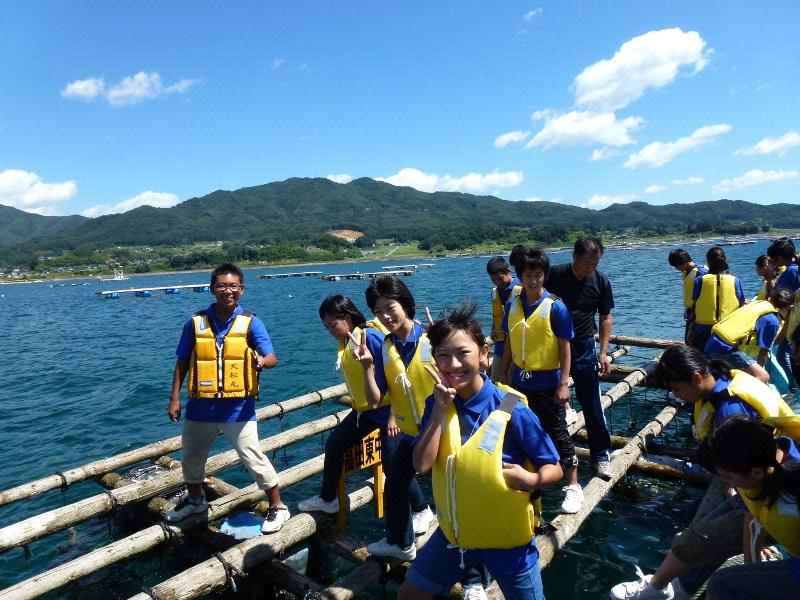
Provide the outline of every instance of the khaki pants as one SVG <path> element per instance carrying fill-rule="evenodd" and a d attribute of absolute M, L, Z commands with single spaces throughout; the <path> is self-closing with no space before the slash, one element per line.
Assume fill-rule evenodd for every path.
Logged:
<path fill-rule="evenodd" d="M 279 484 L 276 471 L 260 447 L 256 421 L 222 423 L 185 420 L 182 434 L 183 450 L 183 471 L 184 481 L 189 484 L 200 484 L 205 478 L 205 466 L 211 445 L 219 434 L 223 434 L 236 451 L 241 461 L 261 489 L 268 490 Z"/>

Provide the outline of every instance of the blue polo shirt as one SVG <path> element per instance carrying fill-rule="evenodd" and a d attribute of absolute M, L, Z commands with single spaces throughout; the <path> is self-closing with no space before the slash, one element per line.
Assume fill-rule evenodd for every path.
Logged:
<path fill-rule="evenodd" d="M 255 398 L 207 399 L 197 399 L 189 398 L 184 415 L 187 420 L 207 422 L 237 422 L 255 420 Z M 247 335 L 248 345 L 257 351 L 260 356 L 274 353 L 271 339 L 263 322 L 254 315 Z M 242 306 L 237 306 L 229 318 L 223 322 L 214 311 L 215 304 L 211 304 L 206 310 L 218 347 L 229 331 L 237 315 L 244 313 Z M 177 360 L 189 362 L 195 345 L 194 320 L 190 318 L 185 323 L 176 352 Z"/>
<path fill-rule="evenodd" d="M 744 304 L 745 298 L 741 282 L 737 276 L 734 281 L 736 295 L 740 305 Z M 699 298 L 702 288 L 702 275 L 699 275 L 695 280 L 692 296 L 692 300 L 696 300 Z M 711 331 L 712 325 L 698 324 L 696 323 L 694 327 L 696 333 L 700 333 L 705 334 Z"/>
<path fill-rule="evenodd" d="M 501 304 L 504 308 L 504 316 L 505 314 L 505 308 L 509 299 L 510 294 L 515 286 L 521 285 L 520 280 L 515 276 L 504 290 L 497 289 L 498 294 Z M 494 346 L 494 354 L 497 359 L 502 358 L 505 346 L 505 341 L 495 341 Z"/>
<path fill-rule="evenodd" d="M 723 421 L 731 416 L 742 415 L 752 420 L 756 421 L 760 420 L 759 412 L 743 400 L 729 393 L 728 388 L 730 381 L 722 375 L 712 371 L 712 375 L 716 378 L 716 383 L 706 399 L 711 402 L 715 409 L 713 417 L 712 427 L 716 427 Z"/>
<path fill-rule="evenodd" d="M 795 294 L 800 288 L 800 270 L 796 263 L 791 263 L 786 269 L 778 278 L 775 285 L 775 288 L 785 288 L 789 289 Z"/>
<path fill-rule="evenodd" d="M 542 428 L 538 418 L 526 405 L 521 402 L 516 405 L 511 415 L 503 441 L 502 458 L 503 462 L 523 465 L 526 459 L 531 461 L 537 468 L 547 464 L 558 464 L 559 456 L 551 439 Z M 466 442 L 495 409 L 499 407 L 505 394 L 488 379 L 485 374 L 480 373 L 484 383 L 478 393 L 467 399 L 462 399 L 457 395 L 454 401 L 459 420 L 462 444 Z M 532 567 L 538 559 L 538 552 L 533 538 L 529 544 L 507 549 L 466 550 L 465 558 L 466 562 L 483 564 L 491 573 L 512 573 L 525 571 Z M 435 403 L 433 394 L 426 399 L 426 404 L 420 427 L 421 434 L 425 431 Z M 487 507 L 487 511 L 491 511 L 491 507 Z M 436 535 L 442 535 L 440 530 Z"/>
<path fill-rule="evenodd" d="M 755 322 L 755 330 L 758 347 L 766 350 L 770 349 L 780 329 L 780 321 L 776 314 L 772 313 L 763 315 Z M 708 354 L 729 354 L 738 350 L 738 346 L 733 346 L 725 342 L 715 334 L 711 336 L 703 351 Z"/>
<path fill-rule="evenodd" d="M 512 362 L 512 371 L 511 386 L 522 391 L 548 391 L 553 390 L 558 386 L 560 377 L 560 369 L 536 371 L 524 371 Z M 557 338 L 564 340 L 571 340 L 574 336 L 571 313 L 559 298 L 551 305 L 550 316 L 551 326 Z M 544 289 L 541 298 L 529 306 L 524 288 L 518 299 L 510 300 L 506 305 L 503 323 L 503 329 L 509 336 L 508 317 L 513 302 L 521 301 L 525 318 L 529 318 L 545 298 L 553 296 Z"/>
<path fill-rule="evenodd" d="M 406 367 L 409 365 L 417 349 L 420 338 L 425 331 L 421 324 L 413 320 L 413 326 L 411 331 L 405 340 L 401 339 L 393 333 L 388 334 L 381 340 L 380 345 L 375 350 L 370 346 L 375 366 L 374 372 L 375 376 L 376 384 L 381 394 L 385 394 L 388 388 L 384 369 L 383 354 L 382 350 L 383 344 L 383 339 L 388 338 L 393 343 Z M 414 439 L 403 432 L 401 435 L 409 439 Z M 388 421 L 388 406 L 387 408 L 386 418 Z"/>
<path fill-rule="evenodd" d="M 385 383 L 385 376 L 383 376 L 382 359 L 382 345 L 386 335 L 374 327 L 367 327 L 365 331 L 367 335 L 366 344 L 369 350 L 372 355 L 376 365 L 375 371 L 377 380 L 379 370 Z M 369 419 L 381 427 L 385 427 L 388 421 L 390 413 L 390 406 L 385 406 L 372 410 L 366 411 L 361 415 Z M 381 366 L 380 371 L 377 367 L 377 360 L 381 360 Z"/>

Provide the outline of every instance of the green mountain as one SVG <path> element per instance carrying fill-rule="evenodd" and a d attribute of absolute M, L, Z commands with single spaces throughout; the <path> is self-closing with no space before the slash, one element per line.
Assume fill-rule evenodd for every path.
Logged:
<path fill-rule="evenodd" d="M 83 254 L 117 246 L 174 246 L 219 240 L 247 244 L 313 243 L 331 229 L 353 229 L 364 233 L 366 239 L 418 240 L 423 248 L 458 248 L 485 241 L 538 241 L 549 243 L 567 240 L 571 231 L 620 231 L 633 228 L 640 233 L 662 233 L 696 231 L 737 232 L 754 231 L 763 226 L 800 228 L 800 206 L 787 204 L 765 205 L 729 200 L 655 206 L 640 202 L 612 205 L 600 211 L 549 202 L 512 202 L 493 197 L 450 192 L 427 193 L 365 178 L 341 185 L 324 178 L 296 178 L 232 191 L 219 190 L 163 210 L 145 206 L 124 213 L 89 219 L 81 217 L 41 217 L 0 206 L 13 218 L 0 221 L 1 259 L 3 263 L 24 261 L 41 254 L 58 255 L 66 251 Z"/>

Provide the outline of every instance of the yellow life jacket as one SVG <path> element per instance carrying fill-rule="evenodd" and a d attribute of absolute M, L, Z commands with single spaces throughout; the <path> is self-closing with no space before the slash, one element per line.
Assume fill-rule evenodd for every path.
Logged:
<path fill-rule="evenodd" d="M 772 506 L 767 506 L 766 499 L 755 499 L 762 493 L 760 488 L 749 489 L 737 488 L 749 511 L 755 519 L 774 539 L 788 550 L 792 557 L 800 558 L 800 509 L 797 498 L 787 493 L 781 494 Z"/>
<path fill-rule="evenodd" d="M 692 298 L 694 283 L 699 271 L 698 267 L 693 267 L 689 272 L 682 272 L 684 307 L 687 309 L 691 308 L 692 304 Z"/>
<path fill-rule="evenodd" d="M 366 397 L 365 387 L 364 370 L 360 362 L 356 360 L 354 352 L 358 349 L 357 345 L 349 338 L 345 341 L 339 341 L 338 348 L 336 368 L 341 371 L 343 378 L 351 396 L 353 409 L 359 413 L 371 410 Z M 366 329 L 370 327 L 376 329 L 385 335 L 389 331 L 376 319 L 368 321 L 363 327 L 356 327 L 353 332 L 354 337 L 359 340 L 361 335 L 366 335 Z M 384 406 L 388 404 L 388 400 L 385 395 L 378 406 Z"/>
<path fill-rule="evenodd" d="M 727 389 L 730 396 L 739 398 L 756 410 L 762 420 L 773 417 L 793 416 L 794 412 L 778 393 L 771 388 L 754 377 L 742 371 L 734 369 Z M 706 400 L 702 400 L 694 404 L 694 432 L 696 437 L 701 440 L 705 438 L 712 429 L 715 409 L 712 403 Z"/>
<path fill-rule="evenodd" d="M 254 365 L 255 351 L 248 346 L 247 336 L 254 314 L 246 311 L 236 316 L 220 347 L 217 346 L 215 334 L 211 326 L 210 317 L 204 310 L 193 316 L 195 339 L 195 346 L 189 364 L 188 393 L 190 398 L 209 399 L 258 397 L 259 388 L 258 373 Z"/>
<path fill-rule="evenodd" d="M 757 338 L 755 328 L 757 320 L 761 317 L 768 314 L 777 314 L 777 310 L 769 301 L 757 301 L 745 305 L 735 310 L 712 327 L 712 334 L 731 346 L 738 347 L 738 350 L 751 355 L 759 353 L 760 349 L 757 344 Z"/>
<path fill-rule="evenodd" d="M 762 281 L 757 297 L 756 295 L 757 300 L 767 300 L 767 295 L 766 291 L 767 291 L 768 279 L 762 279 Z"/>
<path fill-rule="evenodd" d="M 545 297 L 529 317 L 525 318 L 522 296 L 517 296 L 512 304 L 508 317 L 508 325 L 512 355 L 512 359 L 515 365 L 526 371 L 541 371 L 559 369 L 560 363 L 558 339 L 551 325 L 550 314 L 552 306 L 557 298 L 553 296 Z"/>
<path fill-rule="evenodd" d="M 696 324 L 713 325 L 741 306 L 736 294 L 735 277 L 729 274 L 707 274 L 702 277 L 702 285 L 700 294 L 696 301 L 695 310 Z"/>
<path fill-rule="evenodd" d="M 500 342 L 504 341 L 506 337 L 502 329 L 502 323 L 505 311 L 505 305 L 502 301 L 501 294 L 497 287 L 492 288 L 492 317 L 493 321 L 492 332 L 492 337 L 496 342 Z M 522 287 L 516 284 L 511 290 L 507 300 L 515 298 L 520 294 Z"/>
<path fill-rule="evenodd" d="M 424 367 L 426 363 L 433 363 L 431 348 L 427 335 L 423 333 L 419 338 L 416 349 L 408 366 L 404 365 L 402 358 L 390 336 L 386 337 L 382 348 L 385 378 L 387 383 L 386 395 L 390 400 L 392 411 L 398 427 L 405 434 L 415 436 L 419 433 L 419 426 L 424 410 L 426 398 L 431 395 L 435 384 L 433 377 Z"/>
<path fill-rule="evenodd" d="M 535 531 L 536 522 L 530 492 L 515 490 L 506 485 L 502 472 L 502 453 L 504 438 L 514 407 L 521 401 L 526 404 L 525 396 L 509 387 L 497 384 L 504 397 L 500 405 L 462 446 L 459 420 L 454 404 L 449 407 L 432 472 L 433 491 L 439 525 L 448 541 L 464 549 L 493 548 L 512 548 L 530 543 Z M 535 470 L 529 463 L 524 466 L 531 471 Z"/>

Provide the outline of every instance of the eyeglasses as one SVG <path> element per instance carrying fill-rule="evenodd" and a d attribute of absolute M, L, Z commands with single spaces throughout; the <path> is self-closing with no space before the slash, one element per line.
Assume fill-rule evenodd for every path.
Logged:
<path fill-rule="evenodd" d="M 212 288 L 216 291 L 222 291 L 229 290 L 233 292 L 240 291 L 245 286 L 238 284 L 234 283 L 230 284 L 220 283 L 215 283 Z"/>

